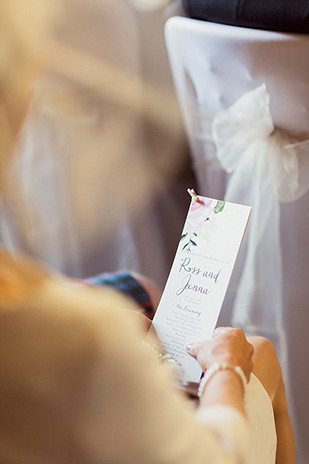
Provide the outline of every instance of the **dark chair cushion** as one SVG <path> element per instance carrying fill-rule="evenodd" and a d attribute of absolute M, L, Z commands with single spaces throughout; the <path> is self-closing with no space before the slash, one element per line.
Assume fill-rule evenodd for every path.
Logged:
<path fill-rule="evenodd" d="M 192 18 L 231 25 L 244 27 L 270 30 L 288 32 L 309 33 L 309 0 L 182 0 L 188 16 Z"/>

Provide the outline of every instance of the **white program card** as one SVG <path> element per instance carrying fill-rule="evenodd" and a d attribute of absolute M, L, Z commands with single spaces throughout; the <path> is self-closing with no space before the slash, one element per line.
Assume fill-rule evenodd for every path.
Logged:
<path fill-rule="evenodd" d="M 192 200 L 169 276 L 153 321 L 154 327 L 166 353 L 175 359 L 178 364 L 182 377 L 188 382 L 198 382 L 201 374 L 201 370 L 197 362 L 187 354 L 185 348 L 186 344 L 211 338 L 217 321 L 251 212 L 251 207 L 198 196 L 198 201 Z"/>

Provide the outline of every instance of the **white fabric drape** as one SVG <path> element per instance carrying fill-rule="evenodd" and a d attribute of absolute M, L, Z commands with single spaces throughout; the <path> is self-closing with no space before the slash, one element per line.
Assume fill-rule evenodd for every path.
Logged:
<path fill-rule="evenodd" d="M 216 158 L 229 176 L 228 185 L 225 194 L 225 200 L 252 206 L 253 210 L 245 240 L 240 253 L 239 262 L 234 272 L 233 281 L 237 283 L 232 319 L 233 324 L 243 327 L 248 333 L 259 334 L 270 337 L 278 348 L 282 348 L 282 357 L 285 352 L 282 329 L 282 271 L 280 233 L 280 204 L 294 202 L 309 191 L 309 140 L 300 141 L 297 136 L 275 128 L 269 108 L 270 96 L 264 84 L 251 91 L 247 92 L 228 109 L 216 113 L 200 105 L 196 110 L 194 102 L 187 102 L 187 120 L 192 137 L 196 142 L 207 146 L 207 157 L 203 151 L 195 158 L 194 167 L 198 176 L 206 169 L 217 170 Z"/>
<path fill-rule="evenodd" d="M 225 197 L 227 201 L 250 204 L 253 208 L 249 227 L 243 268 L 238 276 L 239 282 L 235 298 L 232 319 L 233 324 L 242 326 L 247 332 L 267 336 L 273 340 L 279 351 L 283 362 L 287 358 L 283 325 L 282 294 L 282 272 L 280 230 L 280 202 L 294 202 L 309 190 L 309 141 L 300 142 L 296 140 L 295 136 L 275 129 L 269 109 L 269 95 L 264 84 L 263 85 L 247 93 L 228 109 L 217 113 L 213 121 L 213 137 L 216 145 L 218 158 L 226 171 L 232 173 Z"/>
<path fill-rule="evenodd" d="M 285 255 L 294 253 L 293 263 L 299 261 L 299 249 L 301 245 L 295 246 L 296 232 L 299 227 L 299 210 L 306 201 L 305 195 L 309 189 L 309 144 L 308 135 L 304 134 L 298 136 L 275 128 L 269 108 L 270 96 L 264 84 L 246 93 L 227 109 L 216 113 L 189 97 L 186 102 L 186 120 L 194 147 L 194 166 L 199 186 L 203 194 L 208 191 L 212 197 L 217 190 L 219 199 L 252 206 L 253 210 L 249 224 L 232 277 L 219 321 L 223 325 L 229 324 L 242 327 L 247 334 L 261 335 L 271 339 L 275 346 L 279 357 L 285 380 L 287 392 L 290 402 L 295 402 L 296 391 L 289 367 L 295 353 L 294 342 L 290 339 L 299 320 L 307 320 L 304 310 L 303 291 L 299 288 L 300 296 L 295 295 L 296 288 L 306 283 L 296 281 L 305 272 L 303 268 L 294 269 L 296 264 L 289 263 Z M 286 227 L 287 214 L 293 223 Z M 292 314 L 293 307 L 298 308 L 298 314 Z M 286 270 L 287 264 L 292 267 L 293 271 Z M 223 170 L 218 168 L 218 159 Z"/>

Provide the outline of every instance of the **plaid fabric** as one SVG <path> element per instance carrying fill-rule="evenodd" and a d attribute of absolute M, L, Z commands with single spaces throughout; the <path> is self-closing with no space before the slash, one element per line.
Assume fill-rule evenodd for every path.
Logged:
<path fill-rule="evenodd" d="M 107 286 L 112 287 L 124 293 L 128 296 L 134 299 L 143 312 L 148 318 L 152 319 L 154 315 L 154 309 L 152 304 L 148 293 L 140 284 L 129 272 L 125 271 L 118 271 L 117 272 L 107 273 L 103 273 L 83 280 L 80 282 L 86 285 L 102 286 L 100 287 Z"/>

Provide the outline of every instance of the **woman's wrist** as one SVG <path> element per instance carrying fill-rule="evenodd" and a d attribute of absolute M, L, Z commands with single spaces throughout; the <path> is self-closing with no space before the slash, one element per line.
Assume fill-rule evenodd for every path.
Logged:
<path fill-rule="evenodd" d="M 207 384 L 214 375 L 219 372 L 228 370 L 233 372 L 237 375 L 242 386 L 243 392 L 243 399 L 245 399 L 246 395 L 247 380 L 245 374 L 240 366 L 225 362 L 220 363 L 214 363 L 206 370 L 201 379 L 199 384 L 198 395 L 200 398 L 203 394 L 203 392 Z"/>
<path fill-rule="evenodd" d="M 243 390 L 240 382 L 235 373 L 226 370 L 224 371 L 220 371 L 212 377 L 205 387 L 204 393 L 200 399 L 199 406 L 201 408 L 213 406 L 222 406 L 231 407 L 246 417 L 245 404 L 243 400 Z"/>
<path fill-rule="evenodd" d="M 200 407 L 206 407 L 218 405 L 231 407 L 239 411 L 242 415 L 246 416 L 244 397 L 244 385 L 238 373 L 233 369 L 218 369 L 205 381 L 201 380 L 203 383 L 202 388 L 202 394 L 200 398 Z"/>

